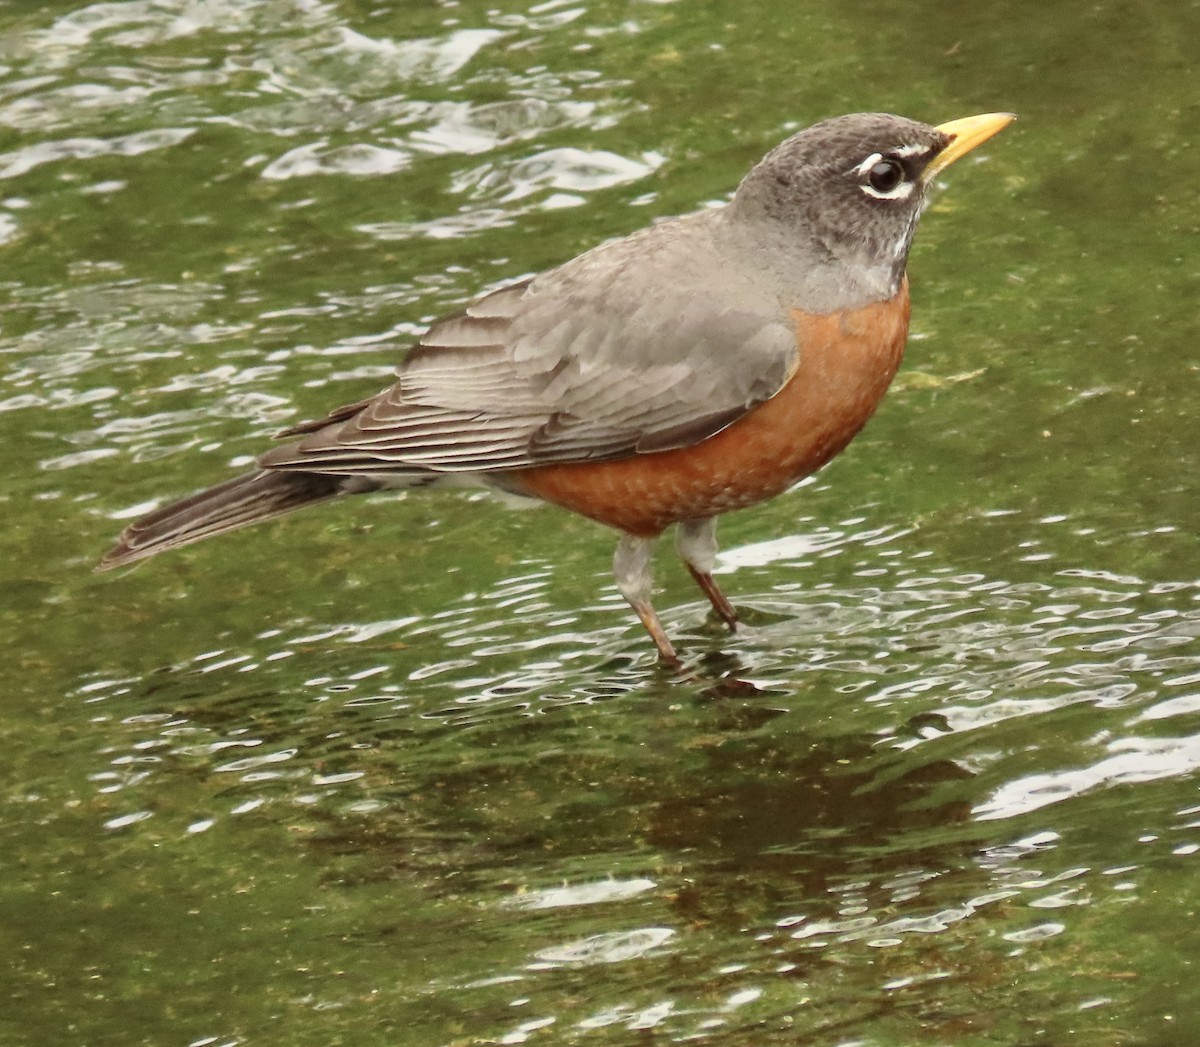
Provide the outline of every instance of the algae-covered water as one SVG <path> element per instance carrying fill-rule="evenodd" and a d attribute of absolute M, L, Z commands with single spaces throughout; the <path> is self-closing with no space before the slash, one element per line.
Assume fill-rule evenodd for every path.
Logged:
<path fill-rule="evenodd" d="M 1196 403 L 1200 388 L 1197 4 L 821 3 L 198 0 L 0 2 L 0 439 L 3 443 L 0 759 L 0 1044 L 461 1046 L 471 1044 L 1182 1045 L 1200 1042 L 1200 548 Z M 611 534 L 553 508 L 520 513 L 463 493 L 399 496 L 329 506 L 106 576 L 90 570 L 119 528 L 152 505 L 230 476 L 282 426 L 376 391 L 424 324 L 486 288 L 559 262 L 600 240 L 725 197 L 763 151 L 821 116 L 867 108 L 932 120 L 1010 109 L 1020 121 L 945 177 L 912 253 L 913 334 L 904 370 L 881 411 L 847 453 L 799 490 L 723 520 L 721 582 L 751 626 L 730 639 L 671 555 L 660 556 L 658 608 L 696 677 L 667 674 L 610 580 Z"/>

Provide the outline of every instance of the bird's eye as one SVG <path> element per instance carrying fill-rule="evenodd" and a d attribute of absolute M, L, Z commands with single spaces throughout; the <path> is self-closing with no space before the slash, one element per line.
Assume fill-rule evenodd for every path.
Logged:
<path fill-rule="evenodd" d="M 867 183 L 877 194 L 886 195 L 893 193 L 905 178 L 905 173 L 901 164 L 894 159 L 879 159 L 867 172 Z"/>

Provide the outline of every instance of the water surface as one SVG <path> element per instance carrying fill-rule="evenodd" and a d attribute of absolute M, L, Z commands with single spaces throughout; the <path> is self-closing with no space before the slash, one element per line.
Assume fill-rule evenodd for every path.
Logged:
<path fill-rule="evenodd" d="M 8 963 L 0 1042 L 16 1044 L 756 1044 L 1184 1044 L 1200 1040 L 1195 1008 L 1200 802 L 1200 618 L 1194 406 L 1198 392 L 1194 52 L 1200 21 L 1194 4 L 1033 5 L 636 2 L 374 4 L 307 0 L 63 0 L 0 7 L 0 431 L 11 465 L 1 499 L 4 576 L 0 899 Z M 879 108 L 936 121 L 988 110 L 1016 110 L 1021 121 L 944 179 L 913 254 L 914 339 L 895 391 L 850 451 L 799 490 L 723 521 L 722 581 L 750 626 L 727 638 L 670 555 L 659 558 L 660 611 L 699 679 L 665 675 L 610 582 L 611 535 L 552 509 L 516 513 L 468 494 L 394 497 L 324 508 L 105 577 L 90 569 L 115 532 L 141 511 L 243 468 L 274 429 L 375 391 L 424 324 L 481 290 L 558 262 L 602 239 L 723 198 L 767 147 L 815 118 Z"/>

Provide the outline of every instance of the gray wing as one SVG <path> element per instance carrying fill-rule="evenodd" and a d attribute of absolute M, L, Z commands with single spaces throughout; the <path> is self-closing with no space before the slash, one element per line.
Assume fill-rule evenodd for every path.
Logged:
<path fill-rule="evenodd" d="M 262 456 L 262 466 L 340 473 L 408 471 L 483 472 L 569 461 L 602 460 L 691 445 L 719 431 L 780 389 L 797 363 L 797 343 L 787 310 L 721 258 L 703 214 L 665 223 L 599 247 L 554 270 L 487 295 L 457 315 L 435 324 L 398 367 L 398 381 L 383 393 L 282 433 L 303 439 Z"/>

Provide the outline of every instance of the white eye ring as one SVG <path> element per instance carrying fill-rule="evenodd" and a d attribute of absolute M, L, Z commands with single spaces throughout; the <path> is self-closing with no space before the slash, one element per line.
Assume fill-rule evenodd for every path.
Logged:
<path fill-rule="evenodd" d="M 869 178 L 872 171 L 879 163 L 897 164 L 894 160 L 884 158 L 882 154 L 876 152 L 871 154 L 848 172 L 858 179 L 860 189 L 866 194 L 876 199 L 895 201 L 908 199 L 912 194 L 915 185 L 907 178 L 901 178 L 893 188 L 881 190 L 870 184 Z"/>

